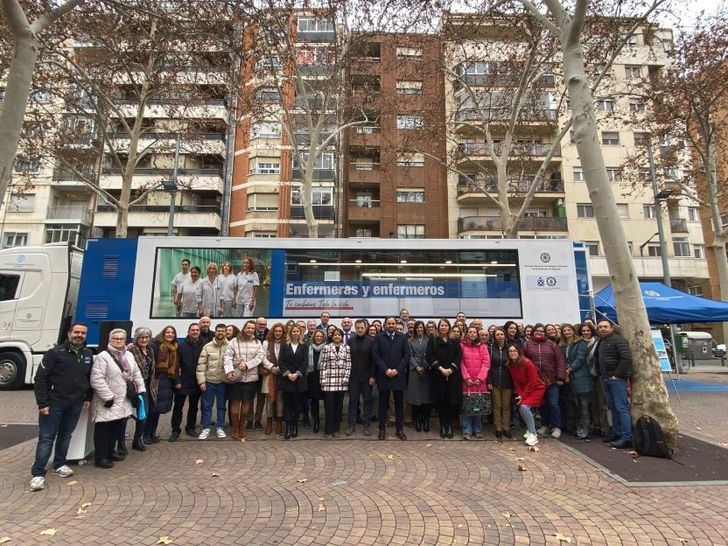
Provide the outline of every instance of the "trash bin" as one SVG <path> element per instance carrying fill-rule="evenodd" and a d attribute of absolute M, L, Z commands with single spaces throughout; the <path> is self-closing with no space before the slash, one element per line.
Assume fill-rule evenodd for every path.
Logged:
<path fill-rule="evenodd" d="M 709 360 L 713 358 L 712 351 L 712 347 L 714 342 L 712 337 L 708 332 L 679 331 L 680 341 L 680 347 L 683 357 L 694 361 L 699 360 Z"/>

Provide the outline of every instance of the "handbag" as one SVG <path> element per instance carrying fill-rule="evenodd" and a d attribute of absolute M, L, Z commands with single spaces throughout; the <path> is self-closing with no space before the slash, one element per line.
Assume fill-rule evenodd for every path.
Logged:
<path fill-rule="evenodd" d="M 492 412 L 492 401 L 490 393 L 475 393 L 467 392 L 463 394 L 463 399 L 462 414 L 465 416 L 475 416 L 490 415 Z"/>
<path fill-rule="evenodd" d="M 549 387 L 553 384 L 553 381 L 544 374 L 541 369 L 537 368 L 537 372 L 540 379 L 544 386 L 548 388 Z"/>
<path fill-rule="evenodd" d="M 139 400 L 137 386 L 133 381 L 129 380 L 125 380 L 126 384 L 126 397 L 130 402 L 133 408 L 138 408 L 139 404 Z M 124 370 L 121 364 L 114 356 L 110 351 L 106 351 L 111 357 L 117 365 L 122 373 L 123 374 Z"/>
<path fill-rule="evenodd" d="M 138 421 L 144 421 L 147 416 L 147 410 L 143 395 L 138 393 L 137 397 L 138 401 L 137 412 L 137 417 L 136 417 Z"/>

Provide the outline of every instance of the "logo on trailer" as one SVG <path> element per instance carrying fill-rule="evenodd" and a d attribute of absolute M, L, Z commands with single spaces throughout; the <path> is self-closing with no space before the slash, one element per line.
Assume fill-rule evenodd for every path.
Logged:
<path fill-rule="evenodd" d="M 551 261 L 551 257 L 549 253 L 548 252 L 544 252 L 540 254 L 540 259 L 542 262 L 543 263 L 548 263 Z"/>
<path fill-rule="evenodd" d="M 662 295 L 658 292 L 650 289 L 651 290 L 645 290 L 644 294 L 651 297 L 659 297 Z"/>
<path fill-rule="evenodd" d="M 543 277 L 538 277 L 537 280 L 537 286 L 542 287 L 546 286 L 545 285 L 545 281 Z"/>
<path fill-rule="evenodd" d="M 552 287 L 556 286 L 557 282 L 556 278 L 551 276 L 546 278 L 546 284 L 550 287 Z"/>

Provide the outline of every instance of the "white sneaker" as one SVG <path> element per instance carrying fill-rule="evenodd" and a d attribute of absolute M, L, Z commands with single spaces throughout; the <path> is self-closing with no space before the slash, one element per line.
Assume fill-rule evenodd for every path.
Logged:
<path fill-rule="evenodd" d="M 537 444 L 538 442 L 538 435 L 529 433 L 528 437 L 526 439 L 525 443 L 529 446 L 533 446 Z"/>
<path fill-rule="evenodd" d="M 45 485 L 45 480 L 43 476 L 36 476 L 31 479 L 30 483 L 30 487 L 31 491 L 38 491 L 44 489 Z"/>
<path fill-rule="evenodd" d="M 57 475 L 62 478 L 66 478 L 71 476 L 74 475 L 74 471 L 67 465 L 63 465 L 57 469 L 53 470 L 52 473 Z"/>
<path fill-rule="evenodd" d="M 548 427 L 544 426 L 542 426 L 538 429 L 537 430 L 537 434 L 544 436 L 548 433 Z"/>
<path fill-rule="evenodd" d="M 559 439 L 561 435 L 561 430 L 559 427 L 555 427 L 552 432 L 551 434 L 552 438 L 557 439 Z"/>
<path fill-rule="evenodd" d="M 524 440 L 525 439 L 528 438 L 528 437 L 530 433 L 527 430 L 523 435 Z"/>
<path fill-rule="evenodd" d="M 216 431 L 217 437 L 220 439 L 224 439 L 227 437 L 225 431 L 221 428 L 217 428 Z"/>
<path fill-rule="evenodd" d="M 210 429 L 208 428 L 206 428 L 202 430 L 198 437 L 199 440 L 207 440 L 210 434 Z"/>

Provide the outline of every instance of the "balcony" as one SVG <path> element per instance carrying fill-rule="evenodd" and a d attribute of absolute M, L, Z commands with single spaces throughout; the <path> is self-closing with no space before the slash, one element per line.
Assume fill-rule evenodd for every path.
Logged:
<path fill-rule="evenodd" d="M 349 184 L 381 184 L 381 177 L 380 164 L 371 162 L 362 162 L 352 161 L 349 165 L 348 174 Z"/>
<path fill-rule="evenodd" d="M 527 157 L 542 158 L 548 155 L 553 144 L 533 143 L 516 143 L 512 146 L 511 153 L 511 158 L 516 159 L 523 157 Z M 460 154 L 467 156 L 489 156 L 487 145 L 484 143 L 476 143 L 468 142 L 466 143 L 459 143 L 457 147 Z M 498 143 L 494 143 L 494 151 L 497 156 L 502 152 L 502 144 Z M 561 147 L 557 144 L 556 148 L 552 158 L 561 158 Z"/>
<path fill-rule="evenodd" d="M 334 75 L 333 71 L 334 67 L 330 65 L 310 64 L 299 64 L 298 69 L 303 77 L 312 76 L 321 77 L 325 76 L 329 77 L 333 77 Z"/>
<path fill-rule="evenodd" d="M 688 233 L 687 220 L 682 218 L 670 218 L 670 226 L 671 232 L 676 233 Z"/>
<path fill-rule="evenodd" d="M 83 186 L 86 184 L 81 180 L 85 179 L 91 181 L 96 179 L 94 166 L 86 163 L 75 170 L 64 167 L 59 167 L 54 170 L 53 175 L 53 186 Z"/>
<path fill-rule="evenodd" d="M 303 31 L 299 30 L 296 34 L 296 41 L 299 43 L 333 43 L 336 39 L 336 35 L 334 30 L 308 31 Z"/>
<path fill-rule="evenodd" d="M 305 109 L 317 111 L 321 110 L 330 111 L 334 111 L 338 105 L 338 100 L 334 97 L 329 97 L 325 105 L 324 100 L 320 97 L 313 96 L 307 97 L 296 96 L 295 98 L 294 105 L 296 109 Z"/>
<path fill-rule="evenodd" d="M 315 180 L 334 180 L 336 176 L 336 171 L 332 169 L 314 169 L 313 178 Z M 304 177 L 304 169 L 298 168 L 292 168 L 292 179 L 298 180 L 302 180 Z"/>
<path fill-rule="evenodd" d="M 306 132 L 295 132 L 294 135 L 297 144 L 303 146 L 307 146 L 311 144 L 311 137 L 310 133 Z M 318 137 L 318 143 L 321 144 L 328 138 L 332 135 L 329 131 L 325 133 L 320 133 Z M 328 142 L 327 146 L 335 146 L 337 139 L 333 138 Z"/>
<path fill-rule="evenodd" d="M 86 207 L 79 205 L 60 205 L 58 206 L 49 207 L 46 214 L 46 222 L 78 223 L 85 225 L 91 225 L 93 218 L 93 212 Z"/>
<path fill-rule="evenodd" d="M 469 121 L 498 120 L 509 121 L 511 113 L 511 108 L 492 108 L 488 109 L 478 108 L 464 108 L 457 111 L 455 117 L 456 121 Z M 523 107 L 520 112 L 518 122 L 533 122 L 552 121 L 556 120 L 558 111 L 556 109 L 533 107 Z"/>
<path fill-rule="evenodd" d="M 497 74 L 477 73 L 475 74 L 460 74 L 453 84 L 457 88 L 464 87 L 464 83 L 470 87 L 517 87 L 520 82 L 520 74 L 507 75 L 505 74 Z M 555 76 L 552 74 L 543 74 L 533 85 L 540 87 L 551 87 L 555 86 Z"/>
<path fill-rule="evenodd" d="M 334 220 L 334 207 L 329 205 L 313 205 L 314 217 L 317 219 Z M 304 206 L 295 206 L 291 206 L 291 219 L 305 219 Z"/>
<path fill-rule="evenodd" d="M 380 127 L 376 125 L 364 125 L 352 127 L 349 133 L 351 145 L 356 146 L 362 146 L 366 147 L 371 146 L 382 146 L 382 139 Z"/>
<path fill-rule="evenodd" d="M 211 190 L 222 194 L 223 186 L 223 171 L 219 168 L 191 168 L 178 170 L 178 181 L 181 187 L 195 191 Z M 154 184 L 159 184 L 163 178 L 172 178 L 173 169 L 147 168 L 137 168 L 134 172 L 132 183 L 132 189 L 136 189 Z M 120 190 L 122 186 L 122 178 L 120 169 L 106 166 L 103 170 L 103 175 L 100 180 L 100 185 L 103 189 L 112 190 Z"/>
<path fill-rule="evenodd" d="M 188 228 L 220 229 L 221 225 L 220 207 L 216 205 L 176 205 L 175 210 L 175 226 L 181 226 Z M 128 222 L 130 227 L 148 227 L 167 228 L 170 210 L 168 205 L 131 205 Z M 108 205 L 99 205 L 94 219 L 94 227 L 114 227 L 116 223 L 116 210 Z"/>
<path fill-rule="evenodd" d="M 525 217 L 521 222 L 519 231 L 533 231 L 564 232 L 568 231 L 568 225 L 567 218 L 563 217 Z M 461 233 L 471 231 L 491 231 L 502 232 L 502 221 L 500 216 L 470 216 L 458 219 L 458 232 Z"/>
<path fill-rule="evenodd" d="M 366 222 L 378 222 L 380 219 L 380 200 L 364 198 L 363 197 L 349 199 L 348 210 L 348 217 L 349 221 Z"/>
<path fill-rule="evenodd" d="M 93 133 L 75 134 L 71 133 L 63 136 L 61 139 L 61 147 L 66 149 L 87 150 L 100 147 L 101 143 L 101 139 L 97 134 Z"/>
<path fill-rule="evenodd" d="M 200 133 L 182 135 L 182 153 L 191 153 L 224 155 L 226 150 L 226 135 L 222 133 Z M 151 148 L 155 150 L 159 149 L 174 150 L 176 133 L 168 132 L 145 132 L 140 135 L 139 142 L 139 149 Z M 119 152 L 127 151 L 130 144 L 130 135 L 125 132 L 111 132 L 107 134 L 107 139 L 113 142 L 114 148 Z"/>
<path fill-rule="evenodd" d="M 476 184 L 470 183 L 462 174 L 457 185 L 457 193 L 458 197 L 473 193 L 481 193 L 484 191 L 488 193 L 497 193 L 497 183 L 495 180 L 479 181 L 476 180 Z M 541 181 L 535 193 L 564 193 L 564 182 L 560 179 L 546 179 Z M 516 193 L 525 194 L 531 188 L 532 180 L 526 179 L 523 180 L 519 179 L 509 182 L 508 189 L 509 193 Z"/>

